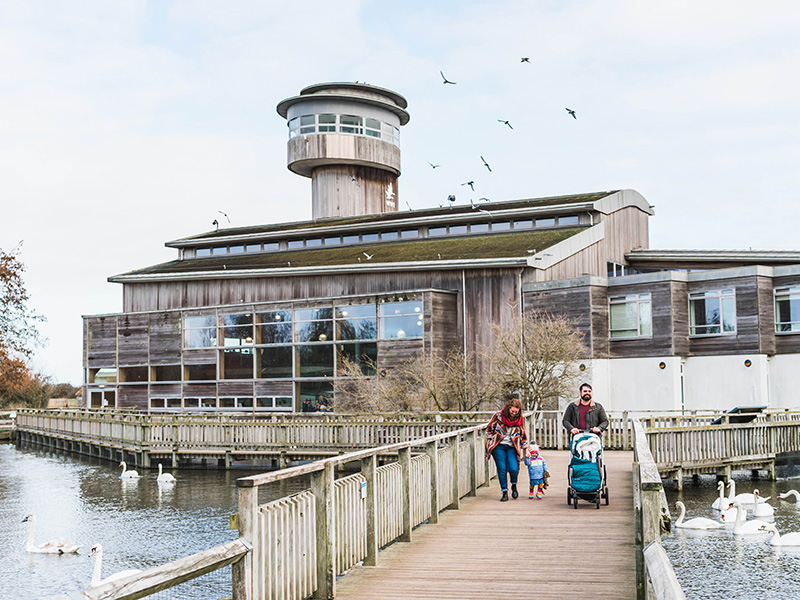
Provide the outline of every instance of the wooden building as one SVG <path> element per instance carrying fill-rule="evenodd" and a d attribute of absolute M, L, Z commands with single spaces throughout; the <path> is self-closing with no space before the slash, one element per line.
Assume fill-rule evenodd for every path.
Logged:
<path fill-rule="evenodd" d="M 110 277 L 123 285 L 123 313 L 84 317 L 84 397 L 87 407 L 117 406 L 144 410 L 251 411 L 298 411 L 302 405 L 332 399 L 341 357 L 376 360 L 382 370 L 421 353 L 456 347 L 475 352 L 490 341 L 492 325 L 510 319 L 516 310 L 545 309 L 578 317 L 591 351 L 584 364 L 609 408 L 632 408 L 630 398 L 646 395 L 640 405 L 673 408 L 687 406 L 687 378 L 696 358 L 740 357 L 761 374 L 773 364 L 797 365 L 800 350 L 800 253 L 650 251 L 647 225 L 653 209 L 637 191 L 624 190 L 399 212 L 399 127 L 409 121 L 404 98 L 393 92 L 361 84 L 323 84 L 310 87 L 277 106 L 289 125 L 288 165 L 292 171 L 312 178 L 312 221 L 220 229 L 166 243 L 178 253 L 174 261 Z M 782 391 L 800 381 L 769 372 L 757 400 L 763 400 L 777 380 Z M 704 407 L 718 404 L 703 396 L 709 384 L 698 383 L 690 405 Z"/>

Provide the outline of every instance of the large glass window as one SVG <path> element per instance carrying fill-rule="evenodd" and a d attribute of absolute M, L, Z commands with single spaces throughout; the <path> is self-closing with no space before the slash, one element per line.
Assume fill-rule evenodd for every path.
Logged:
<path fill-rule="evenodd" d="M 196 315 L 194 316 L 183 316 L 184 348 L 196 348 L 217 347 L 217 334 L 216 319 L 214 315 Z"/>
<path fill-rule="evenodd" d="M 330 307 L 321 307 L 319 308 L 299 309 L 295 311 L 295 337 L 297 342 L 331 342 L 333 339 L 333 309 Z"/>
<path fill-rule="evenodd" d="M 735 293 L 733 289 L 724 289 L 711 291 L 695 292 L 689 293 L 690 311 L 690 334 L 694 336 L 712 335 L 735 334 L 736 326 Z"/>
<path fill-rule="evenodd" d="M 258 335 L 257 339 L 259 344 L 284 344 L 292 342 L 292 314 L 291 310 L 285 310 L 281 311 L 274 311 L 258 314 Z"/>
<path fill-rule="evenodd" d="M 792 287 L 776 288 L 774 292 L 775 296 L 775 307 L 776 333 L 800 332 L 800 286 L 794 286 Z"/>
<path fill-rule="evenodd" d="M 337 344 L 337 365 L 338 375 L 344 375 L 341 371 L 342 358 L 348 359 L 360 367 L 363 374 L 369 376 L 375 375 L 375 367 L 377 363 L 377 342 L 356 342 L 354 343 Z"/>
<path fill-rule="evenodd" d="M 360 134 L 364 134 L 362 117 L 353 115 L 340 115 L 340 131 L 343 133 Z"/>
<path fill-rule="evenodd" d="M 333 352 L 334 348 L 332 344 L 315 344 L 313 345 L 304 345 L 296 347 L 297 358 L 296 363 L 297 377 L 329 377 L 333 376 L 334 353 Z"/>
<path fill-rule="evenodd" d="M 639 338 L 652 337 L 651 297 L 648 293 L 619 296 L 613 296 L 609 298 L 610 339 Z"/>
<path fill-rule="evenodd" d="M 379 313 L 380 325 L 379 334 L 381 339 L 397 339 L 423 337 L 422 301 L 403 301 L 401 302 L 386 302 L 379 304 Z"/>
<path fill-rule="evenodd" d="M 228 347 L 250 345 L 253 343 L 253 316 L 251 312 L 244 314 L 221 315 L 220 320 L 222 327 L 223 346 Z"/>
<path fill-rule="evenodd" d="M 253 379 L 253 348 L 230 348 L 221 351 L 221 379 Z"/>
<path fill-rule="evenodd" d="M 373 303 L 363 305 L 348 305 L 336 307 L 336 340 L 372 340 L 377 339 L 377 328 L 376 307 Z"/>
<path fill-rule="evenodd" d="M 164 365 L 162 366 L 156 366 L 152 368 L 152 373 L 153 381 L 162 382 L 181 381 L 181 365 Z"/>
<path fill-rule="evenodd" d="M 293 350 L 291 346 L 272 346 L 274 347 L 258 348 L 258 358 L 259 378 L 291 378 L 293 371 Z"/>
<path fill-rule="evenodd" d="M 185 379 L 188 381 L 201 381 L 216 380 L 216 364 L 200 364 L 198 365 L 187 365 L 185 368 Z"/>

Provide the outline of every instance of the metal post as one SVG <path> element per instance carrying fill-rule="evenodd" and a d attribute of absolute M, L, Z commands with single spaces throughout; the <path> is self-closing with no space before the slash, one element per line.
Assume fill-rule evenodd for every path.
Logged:
<path fill-rule="evenodd" d="M 411 521 L 411 451 L 410 446 L 399 450 L 398 457 L 401 468 L 401 487 L 402 509 L 402 532 L 398 539 L 403 542 L 410 542 L 412 526 Z"/>
<path fill-rule="evenodd" d="M 365 479 L 366 487 L 365 509 L 366 523 L 366 554 L 364 561 L 364 566 L 375 566 L 377 562 L 378 547 L 377 536 L 377 458 L 375 454 L 366 458 L 362 459 L 361 470 Z"/>
<path fill-rule="evenodd" d="M 334 546 L 335 526 L 335 514 L 333 508 L 334 480 L 334 471 L 332 463 L 326 463 L 324 470 L 311 473 L 311 491 L 315 498 L 316 512 L 317 589 L 314 594 L 314 599 L 333 599 L 335 595 L 335 577 L 334 566 L 335 550 Z"/>
<path fill-rule="evenodd" d="M 429 460 L 430 484 L 430 512 L 429 523 L 438 523 L 438 517 L 440 509 L 439 504 L 439 466 L 437 442 L 433 441 L 426 445 L 426 450 Z"/>

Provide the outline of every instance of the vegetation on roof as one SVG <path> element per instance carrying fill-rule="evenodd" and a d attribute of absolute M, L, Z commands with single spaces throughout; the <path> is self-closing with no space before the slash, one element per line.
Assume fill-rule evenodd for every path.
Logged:
<path fill-rule="evenodd" d="M 423 239 L 307 249 L 287 250 L 276 252 L 215 256 L 174 261 L 130 272 L 123 275 L 138 275 L 250 269 L 266 269 L 363 264 L 371 264 L 447 260 L 457 260 L 528 257 L 533 254 L 532 250 L 539 252 L 584 230 L 585 226 L 576 227 L 461 236 L 428 238 Z"/>

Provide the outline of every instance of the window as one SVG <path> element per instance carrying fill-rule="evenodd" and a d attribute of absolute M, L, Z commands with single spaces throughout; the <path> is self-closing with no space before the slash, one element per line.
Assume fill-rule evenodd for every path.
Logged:
<path fill-rule="evenodd" d="M 380 235 L 382 240 L 391 240 L 398 239 L 399 235 L 399 232 L 395 231 L 391 231 L 389 232 L 382 232 Z"/>
<path fill-rule="evenodd" d="M 343 239 L 343 244 L 350 244 L 357 243 L 361 240 L 360 239 L 358 235 L 345 235 L 347 236 L 343 236 L 342 241 Z"/>
<path fill-rule="evenodd" d="M 196 256 L 199 257 L 206 256 L 210 256 L 211 254 L 211 249 L 209 248 L 198 248 L 196 251 Z"/>
<path fill-rule="evenodd" d="M 269 243 L 264 243 L 263 246 L 263 250 L 266 251 L 278 251 L 280 246 L 278 242 L 273 242 Z"/>
<path fill-rule="evenodd" d="M 379 304 L 379 335 L 381 339 L 398 339 L 423 337 L 422 301 L 400 301 L 398 302 L 386 302 Z"/>
<path fill-rule="evenodd" d="M 198 365 L 187 365 L 185 368 L 186 381 L 207 381 L 216 380 L 216 364 L 200 364 Z"/>
<path fill-rule="evenodd" d="M 776 288 L 774 292 L 775 296 L 775 307 L 776 333 L 783 333 L 800 332 L 800 286 Z"/>
<path fill-rule="evenodd" d="M 363 243 L 364 242 L 369 242 L 378 241 L 379 237 L 379 233 L 366 233 L 361 235 Z"/>
<path fill-rule="evenodd" d="M 112 367 L 102 367 L 104 368 L 92 369 L 89 370 L 89 379 L 88 383 L 103 384 L 112 383 L 116 383 L 118 375 L 117 373 L 117 369 Z"/>
<path fill-rule="evenodd" d="M 305 115 L 300 117 L 300 134 L 311 134 L 315 132 L 315 115 Z"/>
<path fill-rule="evenodd" d="M 350 115 L 340 115 L 340 132 L 345 133 L 358 134 L 362 134 L 364 133 L 362 125 L 362 117 Z"/>
<path fill-rule="evenodd" d="M 164 381 L 181 381 L 181 365 L 165 365 L 163 366 L 156 366 L 152 368 L 153 381 L 161 382 Z"/>
<path fill-rule="evenodd" d="M 610 339 L 645 338 L 652 337 L 651 295 L 648 293 L 609 297 Z"/>
<path fill-rule="evenodd" d="M 204 348 L 217 346 L 217 336 L 216 319 L 214 315 L 199 315 L 195 316 L 183 316 L 184 348 Z"/>
<path fill-rule="evenodd" d="M 280 378 L 291 378 L 293 371 L 293 351 L 291 346 L 272 346 L 274 347 L 258 348 L 258 377 L 263 379 Z"/>
<path fill-rule="evenodd" d="M 140 366 L 136 367 L 124 367 L 120 368 L 120 382 L 125 382 L 129 383 L 136 382 L 147 382 L 149 369 L 145 366 Z"/>
<path fill-rule="evenodd" d="M 286 310 L 282 311 L 275 311 L 258 314 L 258 344 L 282 344 L 291 343 L 292 339 L 292 314 L 291 310 Z"/>
<path fill-rule="evenodd" d="M 221 369 L 220 370 L 221 379 L 253 379 L 253 348 L 233 348 L 222 350 L 220 358 Z"/>
<path fill-rule="evenodd" d="M 541 219 L 536 219 L 536 227 L 551 227 L 555 226 L 555 219 L 553 218 L 539 218 Z"/>
<path fill-rule="evenodd" d="M 530 229 L 534 227 L 534 222 L 531 218 L 526 220 L 520 220 L 514 221 L 514 229 Z"/>
<path fill-rule="evenodd" d="M 468 229 L 468 225 L 452 225 L 449 229 L 449 233 L 452 234 L 466 234 Z"/>
<path fill-rule="evenodd" d="M 335 236 L 337 237 L 328 237 L 324 238 L 324 243 L 326 246 L 339 245 L 341 244 L 341 237 Z"/>
<path fill-rule="evenodd" d="M 320 307 L 322 308 L 299 309 L 295 311 L 295 337 L 297 342 L 332 342 L 333 338 L 333 309 L 330 307 Z"/>
<path fill-rule="evenodd" d="M 212 255 L 222 255 L 227 254 L 227 247 L 215 247 L 211 249 Z"/>
<path fill-rule="evenodd" d="M 428 233 L 429 237 L 447 235 L 447 227 L 428 227 Z"/>
<path fill-rule="evenodd" d="M 337 367 L 338 375 L 345 375 L 341 371 L 341 366 L 344 358 L 348 359 L 359 366 L 363 374 L 367 376 L 375 375 L 375 367 L 377 364 L 377 342 L 358 342 L 356 343 L 337 344 Z"/>
<path fill-rule="evenodd" d="M 290 249 L 302 248 L 304 245 L 304 240 L 289 240 L 287 246 Z"/>
<path fill-rule="evenodd" d="M 416 229 L 412 229 L 410 230 L 402 230 L 400 233 L 401 238 L 404 239 L 417 238 L 419 235 L 419 231 Z"/>
<path fill-rule="evenodd" d="M 507 221 L 498 221 L 500 222 L 496 222 L 492 223 L 492 229 L 493 231 L 504 230 L 510 230 L 511 228 L 511 222 Z"/>
<path fill-rule="evenodd" d="M 222 330 L 223 346 L 228 347 L 250 345 L 253 343 L 253 316 L 250 312 L 245 314 L 238 314 L 222 315 L 220 319 L 222 326 Z"/>
<path fill-rule="evenodd" d="M 246 248 L 242 245 L 233 245 L 235 246 L 230 246 L 229 251 L 229 253 L 233 254 L 244 253 Z"/>
<path fill-rule="evenodd" d="M 333 376 L 333 344 L 318 344 L 314 345 L 296 346 L 297 357 L 296 368 L 298 377 L 329 377 Z"/>
<path fill-rule="evenodd" d="M 249 244 L 245 246 L 245 251 L 249 253 L 252 252 L 260 252 L 262 248 L 261 249 L 261 244 Z"/>
<path fill-rule="evenodd" d="M 736 333 L 736 321 L 735 298 L 734 289 L 725 289 L 701 292 L 693 292 L 689 294 L 690 310 L 690 335 L 694 336 L 715 335 L 731 335 Z"/>
<path fill-rule="evenodd" d="M 558 222 L 560 226 L 571 225 L 575 225 L 579 224 L 579 219 L 578 215 L 572 215 L 568 216 L 563 216 L 558 218 Z"/>
<path fill-rule="evenodd" d="M 319 124 L 318 129 L 321 132 L 335 132 L 336 128 L 336 114 L 319 114 L 318 119 Z"/>
<path fill-rule="evenodd" d="M 623 276 L 632 274 L 630 267 L 618 263 L 612 262 L 607 262 L 607 276 L 610 278 Z"/>
<path fill-rule="evenodd" d="M 487 232 L 489 231 L 489 223 L 477 223 L 470 226 L 470 230 L 472 233 Z"/>
<path fill-rule="evenodd" d="M 320 238 L 309 238 L 311 239 L 307 239 L 305 243 L 306 247 L 318 247 L 322 245 L 322 239 Z"/>
<path fill-rule="evenodd" d="M 381 137 L 381 122 L 375 119 L 371 118 L 366 118 L 365 123 L 366 127 L 365 132 L 367 136 L 379 138 Z"/>
<path fill-rule="evenodd" d="M 365 304 L 363 305 L 352 305 L 338 306 L 336 309 L 336 340 L 373 340 L 377 339 L 377 327 L 376 308 L 374 304 Z"/>

